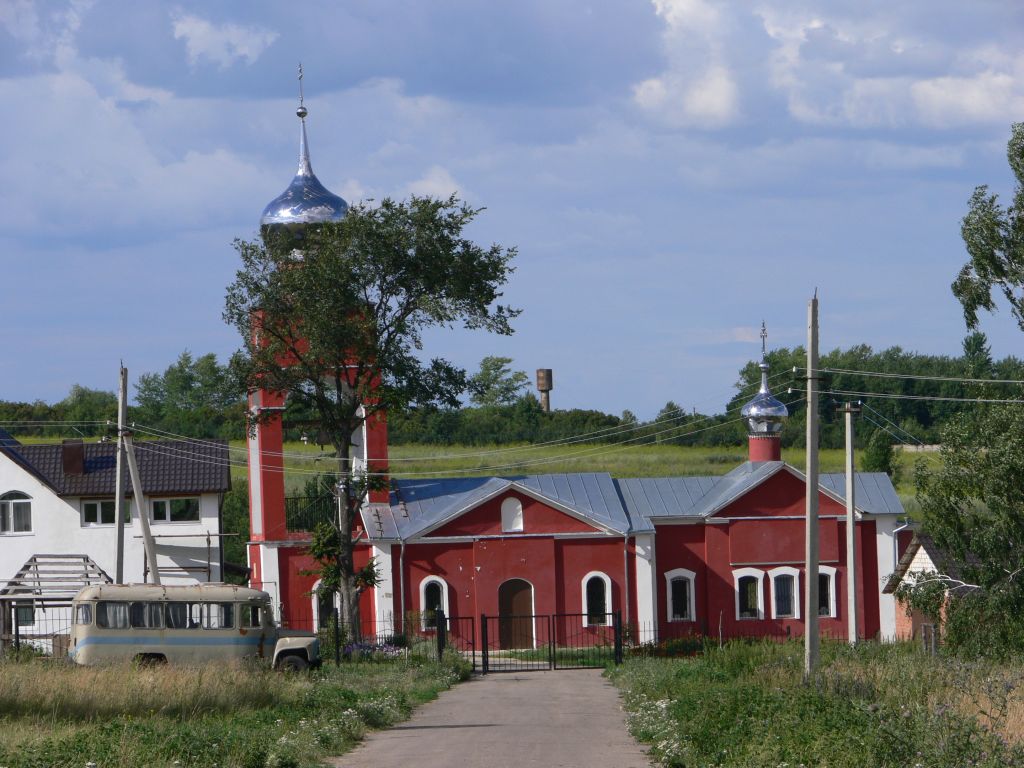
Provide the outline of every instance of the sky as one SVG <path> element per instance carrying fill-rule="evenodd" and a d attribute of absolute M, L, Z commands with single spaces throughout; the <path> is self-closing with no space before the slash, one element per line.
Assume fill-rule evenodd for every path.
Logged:
<path fill-rule="evenodd" d="M 519 249 L 503 301 L 523 309 L 511 338 L 444 328 L 427 335 L 424 355 L 445 357 L 473 371 L 485 355 L 505 355 L 520 370 L 554 369 L 553 405 L 653 417 L 668 400 L 704 412 L 720 411 L 732 395 L 741 365 L 760 356 L 760 324 L 767 323 L 770 347 L 804 344 L 808 299 L 819 292 L 822 350 L 859 344 L 956 355 L 965 332 L 962 313 L 948 287 L 967 257 L 958 231 L 972 190 L 981 183 L 1008 199 L 1013 180 L 1004 156 L 1012 122 L 1024 120 L 1024 5 L 1009 2 L 928 0 L 885 1 L 528 0 L 506 3 L 454 0 L 166 3 L 0 0 L 0 295 L 3 299 L 1 400 L 57 402 L 76 384 L 113 391 L 121 359 L 135 382 L 139 374 L 163 370 L 185 349 L 226 359 L 241 340 L 221 319 L 225 289 L 239 265 L 232 241 L 256 237 L 261 209 L 288 185 L 298 161 L 297 66 L 302 63 L 312 166 L 323 184 L 349 201 L 456 193 L 483 211 L 469 232 L 475 240 Z M 1006 310 L 982 320 L 996 357 L 1021 353 L 1021 332 Z"/>

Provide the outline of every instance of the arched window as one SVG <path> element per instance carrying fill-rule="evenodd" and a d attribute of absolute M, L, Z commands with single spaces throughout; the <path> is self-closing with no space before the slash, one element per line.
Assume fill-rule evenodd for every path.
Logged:
<path fill-rule="evenodd" d="M 666 617 L 669 622 L 676 621 L 695 621 L 695 573 L 687 569 L 677 568 L 665 573 L 666 585 Z"/>
<path fill-rule="evenodd" d="M 772 595 L 772 619 L 789 618 L 800 619 L 800 606 L 799 570 L 789 566 L 781 566 L 768 571 Z"/>
<path fill-rule="evenodd" d="M 523 531 L 523 514 L 522 503 L 518 498 L 512 497 L 507 497 L 502 501 L 501 508 L 502 528 L 503 532 L 519 532 Z"/>
<path fill-rule="evenodd" d="M 818 587 L 818 615 L 824 617 L 837 617 L 836 596 L 836 569 L 831 566 L 823 566 L 819 566 Z"/>
<path fill-rule="evenodd" d="M 23 493 L 15 491 L 0 496 L 0 534 L 23 533 L 32 531 L 31 508 L 31 502 L 30 497 Z"/>
<path fill-rule="evenodd" d="M 601 572 L 590 572 L 582 579 L 584 626 L 601 626 L 609 624 L 609 615 L 611 611 L 611 580 L 607 575 Z"/>
<path fill-rule="evenodd" d="M 734 571 L 736 610 L 736 619 L 764 619 L 764 596 L 762 587 L 763 571 L 752 568 L 742 568 Z"/>
<path fill-rule="evenodd" d="M 445 616 L 449 616 L 448 585 L 443 579 L 437 576 L 428 576 L 420 582 L 420 600 L 421 628 L 425 630 L 437 629 L 437 614 L 438 610 L 444 611 Z"/>

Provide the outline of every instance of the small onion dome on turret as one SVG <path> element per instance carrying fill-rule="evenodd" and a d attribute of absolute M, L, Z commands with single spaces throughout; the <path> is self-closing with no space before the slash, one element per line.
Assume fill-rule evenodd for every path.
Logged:
<path fill-rule="evenodd" d="M 309 157 L 305 120 L 308 111 L 301 103 L 296 112 L 301 121 L 299 163 L 297 172 L 288 188 L 265 207 L 261 217 L 261 228 L 268 228 L 272 231 L 283 229 L 291 230 L 305 225 L 339 221 L 344 217 L 348 209 L 346 201 L 326 189 L 313 173 Z"/>
<path fill-rule="evenodd" d="M 770 436 L 779 434 L 783 428 L 784 422 L 788 417 L 788 410 L 785 405 L 773 396 L 768 387 L 768 375 L 769 365 L 764 358 L 760 364 L 761 374 L 761 384 L 758 393 L 741 410 L 741 416 L 747 420 L 750 436 Z"/>

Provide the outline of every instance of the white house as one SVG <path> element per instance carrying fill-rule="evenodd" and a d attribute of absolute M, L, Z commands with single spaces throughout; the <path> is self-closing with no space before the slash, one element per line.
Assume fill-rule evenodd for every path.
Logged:
<path fill-rule="evenodd" d="M 60 445 L 23 445 L 0 429 L 0 594 L 20 591 L 12 581 L 32 558 L 38 555 L 85 555 L 111 578 L 116 572 L 117 533 L 114 518 L 116 444 L 67 441 Z M 143 505 L 150 518 L 161 580 L 166 583 L 188 583 L 222 580 L 220 507 L 223 494 L 230 486 L 227 442 L 147 441 L 135 444 L 143 492 Z M 129 507 L 132 519 L 124 526 L 124 581 L 141 583 L 153 565 L 147 562 L 133 500 Z M 132 483 L 127 479 L 127 496 L 132 500 Z"/>

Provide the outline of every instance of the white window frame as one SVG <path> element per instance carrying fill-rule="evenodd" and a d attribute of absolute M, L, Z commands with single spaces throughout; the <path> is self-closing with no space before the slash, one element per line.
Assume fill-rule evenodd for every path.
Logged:
<path fill-rule="evenodd" d="M 684 568 L 677 568 L 664 573 L 666 584 L 666 618 L 668 622 L 674 622 L 695 621 L 696 610 L 695 601 L 695 572 Z M 689 580 L 688 593 L 688 600 L 689 616 L 682 618 L 673 618 L 672 593 L 672 581 L 677 578 L 685 578 Z"/>
<path fill-rule="evenodd" d="M 613 613 L 612 606 L 612 585 L 610 577 L 605 573 L 598 571 L 591 571 L 584 576 L 581 582 L 583 627 L 591 626 L 589 619 L 589 615 L 587 601 L 587 585 L 591 578 L 595 577 L 600 578 L 604 585 L 605 593 L 606 615 Z M 608 626 L 611 624 L 595 624 L 592 626 Z"/>
<path fill-rule="evenodd" d="M 116 503 L 116 500 L 112 498 L 88 498 L 81 500 L 80 507 L 80 514 L 81 527 L 85 528 L 106 527 L 114 527 L 116 524 L 116 506 L 115 509 L 115 520 L 111 523 L 102 523 L 102 507 L 97 510 L 98 514 L 97 516 L 98 522 L 87 522 L 85 519 L 86 505 L 91 504 Z M 131 504 L 125 500 L 124 505 L 125 525 L 131 525 Z"/>
<path fill-rule="evenodd" d="M 426 589 L 429 584 L 434 583 L 439 584 L 441 589 L 442 609 L 446 617 L 450 616 L 449 609 L 449 586 L 443 578 L 435 575 L 430 575 L 425 577 L 420 581 L 419 588 L 419 607 L 421 630 L 426 631 L 433 631 L 437 627 L 431 627 L 427 625 L 426 616 Z"/>
<path fill-rule="evenodd" d="M 837 608 L 836 579 L 837 570 L 834 566 L 819 565 L 819 575 L 826 576 L 829 578 L 829 615 L 819 614 L 819 618 L 838 618 Z"/>
<path fill-rule="evenodd" d="M 735 616 L 736 620 L 741 621 L 752 621 L 764 619 L 764 571 L 754 568 L 749 568 L 733 569 Z M 740 580 L 745 577 L 754 577 L 757 581 L 757 617 L 741 617 L 740 612 L 740 591 L 739 586 Z"/>
<path fill-rule="evenodd" d="M 152 497 L 148 501 L 150 519 L 152 523 L 160 525 L 195 525 L 202 522 L 202 497 L 195 494 L 195 496 Z M 196 520 L 174 521 L 170 521 L 170 503 L 175 500 L 192 499 L 197 500 L 198 508 L 198 514 Z M 166 503 L 166 507 L 168 519 L 157 519 L 155 516 L 155 503 L 162 502 Z"/>
<path fill-rule="evenodd" d="M 0 517 L 6 516 L 8 528 L 6 531 L 0 531 L 0 536 L 22 536 L 34 534 L 34 529 L 32 509 L 32 497 L 21 491 L 13 490 L 0 495 Z M 18 531 L 14 530 L 15 521 L 14 508 L 14 503 L 27 503 L 29 507 L 29 526 L 28 530 Z"/>
<path fill-rule="evenodd" d="M 769 570 L 767 573 L 771 587 L 772 597 L 771 615 L 772 619 L 792 619 L 799 620 L 801 616 L 801 601 L 802 593 L 800 589 L 800 570 L 791 566 L 781 566 Z M 779 616 L 776 595 L 775 579 L 781 576 L 792 576 L 794 580 L 793 597 L 793 616 Z"/>
<path fill-rule="evenodd" d="M 523 509 L 521 500 L 514 496 L 504 498 L 501 504 L 501 515 L 502 531 L 506 533 L 522 532 L 524 530 L 523 519 Z"/>

